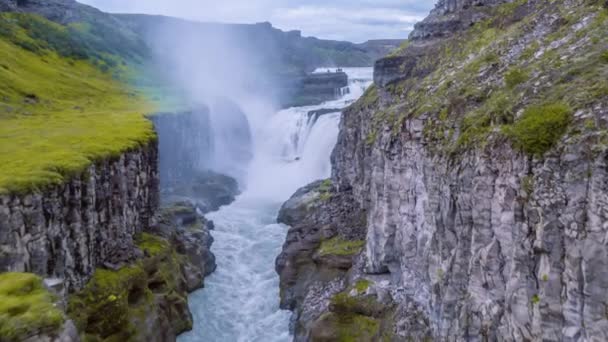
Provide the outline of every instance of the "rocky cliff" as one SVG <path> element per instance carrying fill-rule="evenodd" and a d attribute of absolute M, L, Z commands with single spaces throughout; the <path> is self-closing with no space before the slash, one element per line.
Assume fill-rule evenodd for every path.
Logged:
<path fill-rule="evenodd" d="M 65 184 L 29 194 L 0 195 L 0 271 L 29 272 L 52 278 L 63 279 L 68 290 L 80 290 L 98 267 L 105 266 L 118 267 L 137 258 L 132 237 L 148 228 L 159 202 L 157 161 L 158 157 L 157 144 L 155 140 L 148 145 L 107 160 L 101 161 L 90 166 L 83 172 Z"/>
<path fill-rule="evenodd" d="M 363 98 L 344 112 L 337 146 L 333 154 L 333 201 L 343 201 L 342 208 L 353 208 L 352 201 L 367 213 L 366 225 L 357 227 L 366 237 L 363 252 L 352 256 L 353 267 L 330 281 L 302 282 L 300 298 L 309 298 L 316 290 L 320 303 L 313 304 L 305 299 L 295 302 L 296 312 L 314 312 L 307 316 L 297 316 L 296 339 L 317 341 L 348 340 L 353 325 L 360 327 L 355 340 L 437 340 L 446 341 L 485 340 L 602 341 L 608 339 L 605 290 L 608 286 L 606 234 L 607 168 L 608 89 L 604 81 L 608 72 L 608 12 L 604 1 L 563 1 L 440 1 L 430 16 L 415 28 L 408 47 L 376 63 L 375 85 Z M 302 221 L 298 233 L 286 242 L 284 253 L 292 254 L 291 249 L 314 232 L 315 226 Z M 314 242 L 307 248 L 320 253 L 323 244 Z M 299 279 L 311 279 L 310 270 L 302 270 Z M 289 275 L 280 269 L 282 280 Z"/>
<path fill-rule="evenodd" d="M 191 328 L 193 319 L 188 307 L 187 294 L 202 287 L 204 278 L 215 270 L 215 259 L 210 250 L 212 239 L 209 232 L 213 225 L 200 216 L 197 207 L 187 202 L 166 204 L 160 208 L 158 139 L 153 139 L 146 145 L 94 163 L 64 184 L 31 193 L 0 196 L 0 268 L 2 279 L 0 290 L 0 341 L 65 341 L 92 340 L 175 341 L 177 335 Z M 193 187 L 189 192 L 203 198 L 220 199 L 224 205 L 230 202 L 234 195 L 227 195 L 221 185 L 214 187 L 208 179 L 203 185 Z M 239 191 L 235 181 L 228 178 L 233 193 Z M 178 165 L 190 165 L 190 162 L 177 160 Z"/>

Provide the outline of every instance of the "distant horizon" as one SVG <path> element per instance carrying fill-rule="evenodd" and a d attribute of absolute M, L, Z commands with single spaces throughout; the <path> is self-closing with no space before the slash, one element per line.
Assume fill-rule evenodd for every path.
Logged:
<path fill-rule="evenodd" d="M 274 27 L 286 31 L 301 31 L 303 36 L 329 40 L 346 41 L 359 44 L 372 40 L 402 40 L 407 39 L 415 24 L 427 16 L 435 1 L 405 0 L 357 0 L 349 2 L 345 0 L 331 0 L 323 2 L 316 0 L 305 2 L 301 0 L 260 0 L 253 4 L 245 0 L 231 0 L 221 4 L 213 3 L 207 0 L 174 0 L 171 5 L 161 0 L 77 0 L 106 12 L 117 14 L 135 14 L 158 15 L 205 23 L 232 24 L 254 24 L 268 22 Z"/>

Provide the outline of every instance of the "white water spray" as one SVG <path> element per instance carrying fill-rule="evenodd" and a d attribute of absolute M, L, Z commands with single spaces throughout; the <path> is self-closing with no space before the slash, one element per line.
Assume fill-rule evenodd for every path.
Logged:
<path fill-rule="evenodd" d="M 309 111 L 331 108 L 342 108 L 359 98 L 371 83 L 372 68 L 345 68 L 345 72 L 349 75 L 349 92 L 339 99 L 316 106 L 296 107 L 280 111 L 266 119 L 252 118 L 254 155 L 246 180 L 245 191 L 233 204 L 207 216 L 215 222 L 216 230 L 212 232 L 215 239 L 212 249 L 216 256 L 218 267 L 216 272 L 206 279 L 205 288 L 190 295 L 190 306 L 194 316 L 194 330 L 179 337 L 179 342 L 269 342 L 290 341 L 289 328 L 290 312 L 279 310 L 279 281 L 274 266 L 287 232 L 287 227 L 275 223 L 279 208 L 297 189 L 313 181 L 329 177 L 331 171 L 330 156 L 337 139 L 340 112 L 322 115 L 316 121 L 308 116 Z"/>

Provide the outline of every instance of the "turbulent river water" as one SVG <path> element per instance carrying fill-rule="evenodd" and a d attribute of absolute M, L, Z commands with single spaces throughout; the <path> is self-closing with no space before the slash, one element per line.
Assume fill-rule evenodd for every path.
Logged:
<path fill-rule="evenodd" d="M 206 216 L 215 222 L 213 251 L 216 256 L 218 268 L 205 282 L 205 288 L 192 294 L 189 299 L 191 310 L 194 316 L 194 330 L 179 337 L 178 342 L 267 342 L 290 341 L 289 328 L 290 312 L 279 309 L 279 280 L 274 268 L 275 258 L 279 254 L 287 232 L 287 227 L 276 223 L 277 214 L 280 207 L 298 188 L 318 179 L 329 178 L 331 171 L 330 156 L 337 139 L 340 113 L 332 113 L 321 116 L 315 121 L 309 119 L 308 111 L 327 108 L 342 108 L 358 98 L 371 83 L 372 68 L 344 68 L 348 75 L 350 92 L 339 99 L 316 106 L 294 107 L 280 111 L 271 116 L 254 136 L 254 158 L 249 168 L 244 193 L 232 204 Z"/>

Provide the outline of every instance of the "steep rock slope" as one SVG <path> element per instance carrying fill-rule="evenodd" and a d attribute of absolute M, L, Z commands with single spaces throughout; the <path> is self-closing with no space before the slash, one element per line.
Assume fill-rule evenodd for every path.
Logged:
<path fill-rule="evenodd" d="M 367 213 L 366 245 L 359 264 L 355 264 L 341 294 L 334 295 L 327 312 L 315 318 L 311 329 L 300 335 L 316 340 L 327 340 L 327 330 L 339 335 L 354 313 L 376 320 L 363 340 L 386 338 L 394 340 L 545 340 L 549 341 L 602 340 L 608 339 L 608 321 L 604 291 L 608 284 L 605 268 L 608 258 L 605 240 L 607 216 L 606 161 L 608 46 L 608 12 L 604 1 L 453 1 L 440 1 L 429 17 L 416 26 L 408 46 L 375 64 L 375 87 L 343 114 L 338 144 L 333 154 L 333 177 L 338 193 L 348 191 Z M 393 304 L 383 305 L 381 313 L 361 309 L 360 303 L 370 295 L 380 302 L 387 291 Z M 358 279 L 372 280 L 362 293 L 354 290 Z"/>
<path fill-rule="evenodd" d="M 116 158 L 91 165 L 80 177 L 76 177 L 64 184 L 39 192 L 23 195 L 0 195 L 0 271 L 27 272 L 63 279 L 68 290 L 81 289 L 96 268 L 105 264 L 118 266 L 136 259 L 133 237 L 150 226 L 159 200 L 156 141 L 149 145 Z"/>

